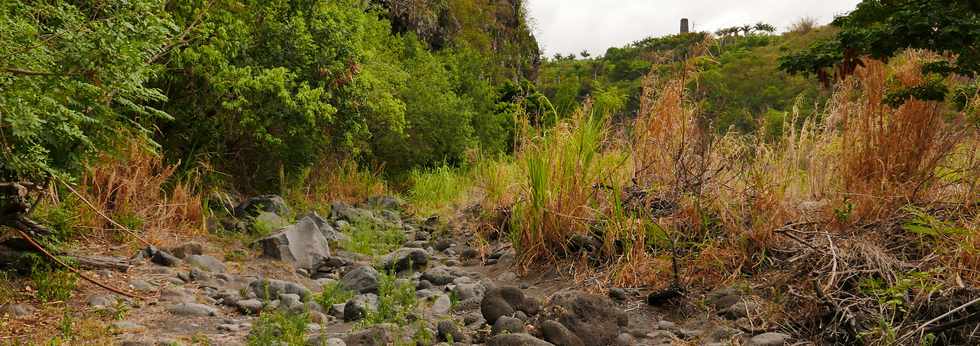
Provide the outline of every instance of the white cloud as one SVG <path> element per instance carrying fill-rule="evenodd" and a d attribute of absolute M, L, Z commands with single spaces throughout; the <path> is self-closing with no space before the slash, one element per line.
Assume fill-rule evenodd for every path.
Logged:
<path fill-rule="evenodd" d="M 764 22 L 774 25 L 782 31 L 801 17 L 814 17 L 821 23 L 829 23 L 835 15 L 844 14 L 853 9 L 860 0 L 744 0 L 740 1 L 692 0 L 528 0 L 528 9 L 534 20 L 536 37 L 547 55 L 577 53 L 585 49 L 594 54 L 603 54 L 608 47 L 619 46 L 651 36 L 659 36 L 678 33 L 680 18 L 690 18 L 693 31 L 713 31 L 723 27 Z"/>

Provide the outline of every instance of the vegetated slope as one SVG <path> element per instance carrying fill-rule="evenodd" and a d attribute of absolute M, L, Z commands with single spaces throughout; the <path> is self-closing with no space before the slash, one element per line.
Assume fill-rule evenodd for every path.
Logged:
<path fill-rule="evenodd" d="M 600 59 L 580 61 L 565 57 L 545 65 L 538 84 L 559 109 L 577 109 L 552 127 L 529 127 L 521 136 L 513 159 L 483 162 L 454 176 L 443 169 L 418 177 L 414 196 L 439 196 L 450 203 L 476 201 L 482 211 L 480 241 L 505 240 L 517 250 L 519 268 L 531 273 L 551 267 L 598 290 L 626 287 L 650 287 L 649 304 L 711 312 L 732 320 L 746 333 L 778 329 L 818 344 L 976 344 L 978 257 L 980 166 L 976 74 L 936 73 L 931 67 L 955 64 L 958 55 L 919 49 L 895 49 L 885 61 L 862 56 L 842 67 L 820 55 L 799 60 L 826 63 L 817 67 L 837 73 L 832 92 L 820 90 L 818 81 L 780 73 L 780 47 L 763 44 L 775 39 L 764 35 L 709 37 L 692 33 L 643 43 L 665 50 L 629 50 L 623 59 L 652 68 L 649 73 L 637 72 L 633 79 L 608 77 Z M 832 30 L 788 33 L 780 38 L 788 47 L 820 46 L 817 35 L 832 35 Z M 716 126 L 725 114 L 745 115 L 750 126 L 766 118 L 765 129 Z M 811 108 L 778 88 L 796 89 L 800 95 L 810 89 L 826 100 Z M 611 80 L 625 89 L 600 85 L 591 91 L 591 102 L 579 103 L 583 86 Z M 437 190 L 435 181 L 461 185 L 474 180 L 470 196 L 465 188 Z M 615 120 L 633 106 L 636 117 Z M 733 301 L 730 292 L 751 295 Z M 642 91 L 626 93 L 632 82 Z M 972 46 L 952 45 L 970 53 Z"/>
<path fill-rule="evenodd" d="M 704 117 L 721 133 L 732 127 L 745 134 L 761 128 L 776 134 L 787 113 L 798 107 L 802 115 L 814 115 L 827 100 L 829 93 L 821 88 L 817 81 L 800 76 L 794 76 L 778 70 L 778 57 L 785 52 L 798 50 L 817 40 L 834 34 L 837 30 L 829 26 L 815 29 L 801 27 L 780 35 L 774 35 L 766 31 L 756 30 L 734 33 L 730 31 L 719 31 L 718 35 L 701 32 L 647 38 L 621 47 L 611 47 L 600 57 L 555 56 L 544 63 L 537 82 L 539 89 L 549 97 L 562 114 L 570 113 L 583 99 L 590 97 L 597 109 L 608 109 L 617 114 L 635 116 L 639 110 L 643 80 L 650 73 L 658 79 L 667 79 L 681 68 L 681 63 L 691 56 L 693 51 L 706 50 L 707 54 L 699 58 L 700 72 L 687 82 L 687 88 L 691 90 L 693 99 L 704 112 Z"/>

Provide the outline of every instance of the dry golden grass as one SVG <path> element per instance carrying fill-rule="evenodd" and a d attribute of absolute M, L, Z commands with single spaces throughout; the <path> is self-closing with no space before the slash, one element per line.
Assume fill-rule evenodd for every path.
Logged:
<path fill-rule="evenodd" d="M 77 234 L 86 241 L 117 243 L 137 241 L 131 235 L 100 215 L 101 213 L 134 232 L 141 238 L 156 245 L 170 245 L 181 240 L 202 235 L 204 231 L 204 214 L 201 196 L 192 188 L 193 182 L 173 180 L 176 166 L 165 164 L 161 156 L 146 147 L 146 143 L 138 139 L 132 139 L 122 143 L 117 155 L 103 154 L 89 164 L 74 190 L 78 192 L 91 207 L 70 192 L 64 192 L 65 197 L 80 205 L 73 206 L 79 210 L 78 227 L 85 230 Z M 57 194 L 52 193 L 47 197 L 55 199 L 54 204 L 59 203 Z"/>
<path fill-rule="evenodd" d="M 902 88 L 921 84 L 924 77 L 920 74 L 922 57 L 908 53 L 908 62 L 899 66 L 890 74 L 887 65 L 879 61 L 867 60 L 864 67 L 857 71 L 858 88 L 854 83 L 846 84 L 841 92 L 844 96 L 860 91 L 859 100 L 847 102 L 836 109 L 837 113 L 830 115 L 840 122 L 843 147 L 841 159 L 844 181 L 843 191 L 857 201 L 857 217 L 862 218 L 882 218 L 902 205 L 919 202 L 931 195 L 929 189 L 935 178 L 936 170 L 964 138 L 962 119 L 947 119 L 944 103 L 933 101 L 909 100 L 896 109 L 884 103 L 888 77 L 892 75 Z"/>
<path fill-rule="evenodd" d="M 315 168 L 309 169 L 297 187 L 284 188 L 284 194 L 288 201 L 298 207 L 312 210 L 329 206 L 331 202 L 339 201 L 351 204 L 364 201 L 368 197 L 384 195 L 389 192 L 389 187 L 381 176 L 380 169 L 368 170 L 358 166 L 356 162 L 349 160 L 342 160 L 328 159 L 321 161 Z"/>
<path fill-rule="evenodd" d="M 923 83 L 920 67 L 931 56 L 921 52 L 912 52 L 890 64 L 868 60 L 853 78 L 838 86 L 822 118 L 798 119 L 798 111 L 785 122 L 783 136 L 771 142 L 752 135 L 714 135 L 686 94 L 687 72 L 674 80 L 647 79 L 639 113 L 626 140 L 612 139 L 604 123 L 589 141 L 600 149 L 583 149 L 578 136 L 588 124 L 580 113 L 542 137 L 528 137 L 517 156 L 521 190 L 504 194 L 515 203 L 511 234 L 525 269 L 537 262 L 561 263 L 580 260 L 570 252 L 569 239 L 576 235 L 593 235 L 602 242 L 598 267 L 582 269 L 581 277 L 602 277 L 602 285 L 664 287 L 671 272 L 671 242 L 684 246 L 680 276 L 686 285 L 709 287 L 739 279 L 742 275 L 774 264 L 773 251 L 798 243 L 776 232 L 790 224 L 803 224 L 841 237 L 867 228 L 883 234 L 869 239 L 905 238 L 908 234 L 893 234 L 896 223 L 909 218 L 904 206 L 956 208 L 951 221 L 967 232 L 961 236 L 949 236 L 944 246 L 957 250 L 938 256 L 945 265 L 962 269 L 960 277 L 975 282 L 978 270 L 977 188 L 980 172 L 977 128 L 967 123 L 968 113 L 950 110 L 944 103 L 911 99 L 894 108 L 885 101 L 888 92 Z M 497 200 L 494 206 L 510 203 Z"/>

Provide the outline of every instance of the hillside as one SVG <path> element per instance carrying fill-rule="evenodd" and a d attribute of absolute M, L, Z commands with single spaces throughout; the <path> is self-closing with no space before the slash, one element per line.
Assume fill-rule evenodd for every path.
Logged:
<path fill-rule="evenodd" d="M 778 57 L 785 52 L 799 50 L 818 40 L 835 34 L 836 30 L 831 27 L 812 28 L 805 22 L 798 29 L 778 35 L 763 31 L 753 31 L 743 35 L 731 34 L 714 39 L 715 35 L 702 32 L 644 39 L 622 47 L 611 47 L 600 57 L 557 56 L 547 60 L 537 81 L 538 89 L 549 97 L 562 114 L 571 112 L 586 98 L 591 97 L 595 107 L 606 107 L 618 114 L 634 117 L 639 110 L 641 93 L 645 79 L 661 80 L 668 79 L 683 67 L 683 63 L 690 57 L 699 56 L 699 71 L 688 83 L 692 96 L 702 109 L 706 118 L 718 132 L 724 132 L 732 128 L 743 133 L 750 133 L 762 128 L 781 127 L 787 115 L 797 107 L 801 117 L 816 115 L 828 99 L 829 93 L 814 79 L 791 75 L 778 69 Z"/>

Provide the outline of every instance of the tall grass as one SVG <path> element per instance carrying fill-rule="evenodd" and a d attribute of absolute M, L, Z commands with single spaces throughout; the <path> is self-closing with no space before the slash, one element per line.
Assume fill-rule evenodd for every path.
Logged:
<path fill-rule="evenodd" d="M 338 160 L 325 160 L 314 167 L 303 172 L 296 183 L 281 188 L 283 194 L 292 205 L 302 210 L 316 210 L 325 213 L 330 203 L 340 201 L 351 204 L 360 202 L 369 197 L 387 194 L 391 191 L 381 174 L 380 169 L 370 170 L 360 166 L 354 160 L 344 159 Z"/>
<path fill-rule="evenodd" d="M 448 212 L 460 199 L 471 185 L 472 181 L 464 168 L 455 168 L 444 164 L 438 167 L 429 169 L 415 168 L 409 174 L 409 182 L 411 186 L 408 195 L 412 206 L 419 215 L 430 215 Z"/>
<path fill-rule="evenodd" d="M 62 240 L 119 241 L 133 241 L 129 233 L 121 230 L 110 221 L 99 215 L 101 213 L 135 232 L 142 238 L 158 245 L 173 243 L 181 239 L 201 234 L 204 228 L 204 217 L 201 197 L 194 188 L 195 181 L 178 181 L 174 175 L 177 166 L 164 163 L 163 158 L 151 148 L 146 141 L 137 137 L 132 137 L 120 143 L 118 152 L 103 153 L 89 162 L 79 181 L 73 188 L 78 194 L 54 185 L 44 197 L 39 208 L 39 217 L 56 228 Z"/>
<path fill-rule="evenodd" d="M 859 213 L 870 217 L 878 217 L 904 204 L 919 202 L 929 191 L 936 179 L 936 171 L 962 141 L 967 133 L 959 116 L 948 117 L 944 102 L 911 99 L 896 107 L 892 107 L 885 100 L 891 83 L 903 89 L 920 85 L 926 80 L 920 69 L 926 58 L 922 52 L 909 51 L 904 57 L 907 61 L 889 71 L 889 66 L 879 61 L 869 60 L 858 72 L 859 89 L 854 83 L 845 85 L 841 92 L 846 96 L 860 91 L 860 99 L 842 104 L 833 116 L 839 119 L 844 149 L 842 153 L 844 188 L 852 198 L 861 200 Z"/>
<path fill-rule="evenodd" d="M 680 276 L 689 283 L 715 283 L 739 278 L 744 270 L 770 263 L 773 248 L 787 240 L 774 232 L 788 223 L 801 222 L 817 225 L 826 231 L 838 232 L 904 215 L 903 205 L 950 204 L 967 207 L 976 203 L 976 186 L 980 172 L 977 127 L 968 123 L 968 112 L 951 110 L 945 103 L 912 99 L 893 107 L 887 99 L 891 92 L 923 83 L 920 66 L 931 58 L 921 52 L 912 52 L 890 64 L 868 60 L 855 77 L 838 86 L 822 117 L 801 119 L 798 110 L 788 114 L 779 137 L 735 134 L 714 135 L 708 120 L 686 96 L 691 70 L 673 80 L 646 80 L 639 113 L 625 139 L 614 137 L 603 120 L 588 113 L 588 108 L 548 131 L 525 136 L 515 160 L 519 190 L 495 194 L 512 199 L 511 237 L 524 269 L 536 263 L 570 261 L 570 238 L 589 235 L 603 244 L 588 262 L 605 273 L 599 275 L 620 286 L 662 285 L 671 269 L 671 258 L 679 253 L 685 264 Z M 962 251 L 958 257 L 946 259 L 976 266 L 976 251 Z M 966 250 L 980 237 L 961 236 L 957 241 Z M 975 217 L 965 217 L 966 229 L 976 229 Z"/>
<path fill-rule="evenodd" d="M 523 198 L 516 203 L 513 212 L 512 239 L 520 254 L 520 262 L 526 266 L 543 259 L 552 259 L 567 253 L 569 237 L 576 234 L 583 235 L 588 234 L 591 221 L 594 217 L 594 185 L 600 181 L 606 167 L 600 165 L 600 156 L 607 128 L 604 120 L 589 111 L 589 106 L 573 115 L 567 122 L 560 124 L 543 135 L 528 139 L 518 157 L 527 179 L 521 188 Z"/>

